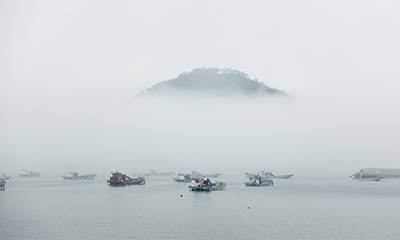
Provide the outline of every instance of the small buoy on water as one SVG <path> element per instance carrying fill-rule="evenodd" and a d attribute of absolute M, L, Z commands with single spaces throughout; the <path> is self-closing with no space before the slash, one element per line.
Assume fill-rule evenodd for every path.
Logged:
<path fill-rule="evenodd" d="M 181 197 L 183 197 L 183 194 L 181 194 Z"/>
<path fill-rule="evenodd" d="M 249 205 L 247 208 L 248 209 L 250 209 Z"/>

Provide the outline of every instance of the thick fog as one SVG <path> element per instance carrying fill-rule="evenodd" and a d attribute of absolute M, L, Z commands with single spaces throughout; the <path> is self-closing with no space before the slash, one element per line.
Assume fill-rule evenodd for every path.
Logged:
<path fill-rule="evenodd" d="M 142 2 L 120 1 L 111 3 L 106 1 L 18 1 L 20 2 L 0 2 L 0 174 L 15 175 L 22 169 L 31 169 L 42 172 L 42 176 L 59 176 L 74 169 L 84 174 L 94 172 L 107 177 L 110 171 L 139 172 L 152 168 L 161 171 L 187 172 L 194 169 L 205 173 L 218 172 L 233 174 L 270 170 L 277 174 L 314 175 L 336 175 L 345 177 L 365 167 L 400 168 L 399 128 L 400 50 L 399 2 L 395 1 L 312 1 L 256 2 L 234 1 L 150 1 Z M 238 69 L 263 82 L 268 86 L 285 90 L 289 97 L 247 98 L 243 96 L 230 97 L 218 97 L 206 94 L 153 97 L 135 97 L 139 92 L 161 81 L 171 79 L 186 71 L 202 66 Z"/>

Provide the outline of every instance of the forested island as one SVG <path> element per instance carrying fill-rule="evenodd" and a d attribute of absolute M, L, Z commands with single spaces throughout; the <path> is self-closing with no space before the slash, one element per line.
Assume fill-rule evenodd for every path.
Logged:
<path fill-rule="evenodd" d="M 159 95 L 179 92 L 184 93 L 198 92 L 202 93 L 231 94 L 239 93 L 247 95 L 255 95 L 259 96 L 270 95 L 286 95 L 285 91 L 280 90 L 266 86 L 263 82 L 261 82 L 256 79 L 253 80 L 245 73 L 227 68 L 222 69 L 216 68 L 203 68 L 205 67 L 195 69 L 189 72 L 184 72 L 177 77 L 170 80 L 165 80 L 152 86 L 142 92 L 138 95 Z"/>

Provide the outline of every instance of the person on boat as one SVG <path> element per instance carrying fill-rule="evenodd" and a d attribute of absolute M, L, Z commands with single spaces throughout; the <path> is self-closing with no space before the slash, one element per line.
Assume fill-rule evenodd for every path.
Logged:
<path fill-rule="evenodd" d="M 259 183 L 262 184 L 262 180 L 260 176 L 259 179 Z"/>
<path fill-rule="evenodd" d="M 207 180 L 207 186 L 210 187 L 211 185 L 211 183 L 208 177 Z"/>

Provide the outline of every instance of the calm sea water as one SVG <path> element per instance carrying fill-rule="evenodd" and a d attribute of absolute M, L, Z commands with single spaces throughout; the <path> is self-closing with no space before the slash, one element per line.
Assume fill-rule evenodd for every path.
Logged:
<path fill-rule="evenodd" d="M 21 178 L 15 177 L 8 181 L 8 188 L 0 193 L 0 239 L 400 239 L 400 179 L 385 179 L 380 182 L 364 182 L 354 181 L 348 178 L 325 178 L 297 177 L 287 180 L 276 179 L 273 187 L 244 187 L 245 176 L 226 176 L 222 175 L 221 180 L 227 183 L 226 191 L 204 192 L 188 192 L 188 185 L 173 182 L 172 177 L 147 177 L 146 186 L 108 187 L 105 179 L 72 181 L 55 178 Z"/>

